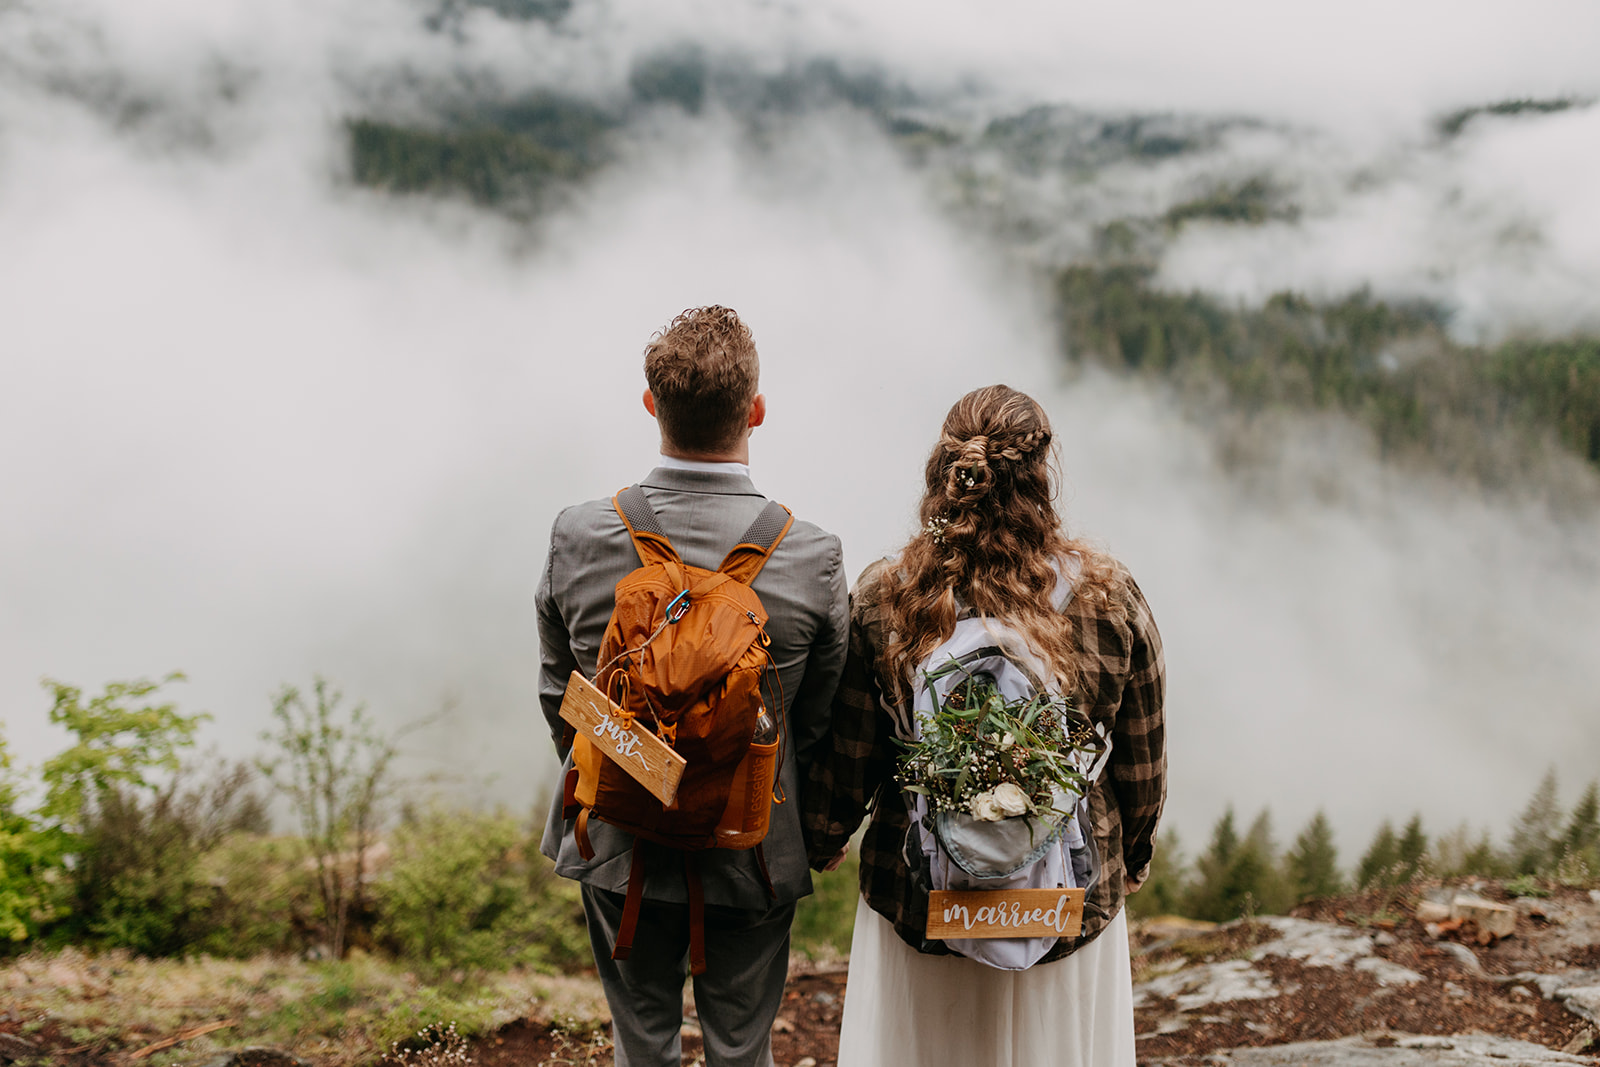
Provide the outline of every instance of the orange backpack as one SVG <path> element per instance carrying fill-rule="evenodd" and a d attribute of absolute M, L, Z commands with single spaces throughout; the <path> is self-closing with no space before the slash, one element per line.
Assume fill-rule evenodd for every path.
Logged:
<path fill-rule="evenodd" d="M 782 733 L 765 743 L 755 743 L 759 719 L 774 727 L 784 714 L 781 690 L 769 702 L 765 689 L 769 667 L 767 615 L 751 584 L 794 521 L 790 511 L 770 501 L 714 572 L 682 563 L 642 490 L 634 485 L 617 493 L 612 503 L 627 528 L 642 565 L 617 583 L 614 610 L 601 643 L 595 685 L 621 708 L 625 730 L 643 725 L 686 760 L 674 802 L 669 808 L 579 732 L 572 737 L 573 763 L 565 782 L 566 817 L 576 817 L 575 838 L 581 856 L 593 858 L 586 824 L 591 817 L 684 853 L 691 923 L 691 959 L 694 974 L 704 971 L 703 896 L 693 854 L 711 848 L 754 849 L 771 892 L 760 844 L 768 832 Z M 625 960 L 631 948 L 644 882 L 643 846 L 636 841 L 625 906 L 612 957 Z"/>

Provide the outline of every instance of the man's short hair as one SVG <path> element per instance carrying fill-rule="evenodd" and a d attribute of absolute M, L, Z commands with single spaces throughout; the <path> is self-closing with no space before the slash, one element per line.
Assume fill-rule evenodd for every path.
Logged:
<path fill-rule="evenodd" d="M 649 341 L 644 353 L 644 372 L 655 403 L 656 415 L 665 442 L 686 452 L 717 453 L 735 446 L 748 423 L 749 410 L 759 388 L 759 361 L 751 332 L 732 309 L 715 305 L 685 310 Z"/>

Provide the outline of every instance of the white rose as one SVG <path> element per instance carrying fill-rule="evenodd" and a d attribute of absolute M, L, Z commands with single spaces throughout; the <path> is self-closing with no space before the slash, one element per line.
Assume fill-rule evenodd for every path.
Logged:
<path fill-rule="evenodd" d="M 996 787 L 991 793 L 995 805 L 1003 815 L 1007 817 L 1024 815 L 1031 806 L 1028 796 L 1020 787 L 1013 783 L 1005 782 Z"/>
<path fill-rule="evenodd" d="M 996 801 L 995 792 L 989 791 L 973 796 L 969 802 L 969 810 L 973 817 L 981 821 L 999 821 L 1005 817 Z"/>

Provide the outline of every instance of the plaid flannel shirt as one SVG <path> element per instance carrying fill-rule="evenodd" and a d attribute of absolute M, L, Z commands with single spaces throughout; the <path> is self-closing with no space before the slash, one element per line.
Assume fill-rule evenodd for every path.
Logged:
<path fill-rule="evenodd" d="M 906 942 L 926 954 L 949 954 L 943 941 L 925 941 L 928 895 L 914 881 L 903 854 L 910 819 L 904 796 L 893 779 L 898 759 L 892 723 L 880 704 L 886 645 L 879 582 L 887 561 L 878 561 L 864 571 L 852 596 L 848 659 L 833 703 L 831 741 L 819 747 L 804 797 L 802 816 L 811 864 L 819 870 L 846 844 L 870 809 L 872 817 L 860 847 L 860 887 L 869 906 L 890 920 Z M 1124 900 L 1124 884 L 1129 872 L 1141 880 L 1147 873 L 1165 794 L 1164 712 L 1165 670 L 1159 634 L 1141 591 L 1129 576 L 1124 611 L 1106 617 L 1075 596 L 1062 610 L 1073 616 L 1082 669 L 1074 703 L 1094 720 L 1108 725 L 1113 747 L 1108 765 L 1088 795 L 1092 835 L 1102 855 L 1102 877 L 1085 903 L 1081 935 L 1063 939 L 1043 958 L 1046 962 L 1064 957 L 1094 939 L 1116 915 Z"/>

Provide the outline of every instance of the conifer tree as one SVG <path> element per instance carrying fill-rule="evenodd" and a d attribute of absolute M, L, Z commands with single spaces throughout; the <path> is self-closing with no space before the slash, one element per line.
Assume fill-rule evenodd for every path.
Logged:
<path fill-rule="evenodd" d="M 1322 810 L 1318 810 L 1298 836 L 1285 858 L 1285 876 L 1295 903 L 1336 895 L 1343 890 L 1343 882 L 1338 866 L 1337 851 L 1330 823 Z"/>
<path fill-rule="evenodd" d="M 1209 849 L 1196 862 L 1196 875 L 1189 892 L 1189 914 L 1215 921 L 1226 921 L 1246 915 L 1281 911 L 1286 902 L 1287 893 L 1277 869 L 1275 844 L 1272 837 L 1270 812 L 1264 809 L 1253 822 L 1247 834 L 1241 840 L 1235 827 L 1234 814 L 1230 807 L 1216 824 Z"/>
<path fill-rule="evenodd" d="M 1561 835 L 1559 848 L 1561 860 L 1585 863 L 1591 874 L 1600 871 L 1600 782 L 1592 781 L 1580 798 L 1572 812 L 1567 826 Z"/>
<path fill-rule="evenodd" d="M 1269 809 L 1264 808 L 1253 822 L 1246 836 L 1243 851 L 1248 854 L 1253 868 L 1239 880 L 1239 893 L 1244 896 L 1243 904 L 1245 909 L 1256 914 L 1280 914 L 1295 902 L 1287 882 L 1283 875 Z"/>
<path fill-rule="evenodd" d="M 1390 883 L 1399 855 L 1399 846 L 1391 823 L 1385 819 L 1358 865 L 1357 886 L 1362 889 Z"/>
<path fill-rule="evenodd" d="M 1173 915 L 1184 911 L 1189 866 L 1182 853 L 1180 839 L 1175 831 L 1163 830 L 1156 842 L 1149 876 L 1139 892 L 1129 898 L 1130 911 L 1140 916 Z"/>
<path fill-rule="evenodd" d="M 1230 804 L 1214 825 L 1208 848 L 1195 861 L 1195 875 L 1186 895 L 1186 913 L 1195 917 L 1209 919 L 1221 913 L 1224 907 L 1225 883 L 1240 844 L 1233 810 Z"/>
<path fill-rule="evenodd" d="M 1561 812 L 1558 800 L 1558 783 L 1555 769 L 1552 765 L 1546 772 L 1528 804 L 1514 824 L 1508 844 L 1508 860 L 1518 874 L 1534 874 L 1552 867 L 1552 853 L 1561 819 Z"/>
<path fill-rule="evenodd" d="M 1396 846 L 1395 867 L 1391 883 L 1396 885 L 1409 883 L 1424 873 L 1429 842 L 1427 835 L 1423 832 L 1421 814 L 1414 814 L 1405 827 Z"/>

